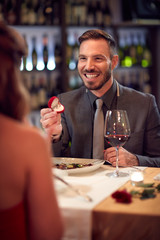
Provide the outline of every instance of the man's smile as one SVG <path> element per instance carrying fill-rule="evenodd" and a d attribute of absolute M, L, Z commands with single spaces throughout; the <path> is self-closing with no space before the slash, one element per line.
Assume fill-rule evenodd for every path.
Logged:
<path fill-rule="evenodd" d="M 93 79 L 99 77 L 100 74 L 98 73 L 84 73 L 84 76 L 88 79 Z"/>
<path fill-rule="evenodd" d="M 90 79 L 93 78 L 100 76 L 99 75 L 99 74 L 94 75 L 92 74 L 93 75 L 89 74 L 85 74 L 86 77 Z"/>

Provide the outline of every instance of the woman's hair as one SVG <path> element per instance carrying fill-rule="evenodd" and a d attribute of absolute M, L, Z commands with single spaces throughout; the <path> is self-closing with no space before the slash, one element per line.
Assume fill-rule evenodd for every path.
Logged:
<path fill-rule="evenodd" d="M 114 39 L 111 35 L 107 33 L 102 30 L 98 29 L 91 29 L 93 30 L 89 30 L 83 33 L 78 39 L 78 40 L 80 44 L 85 41 L 87 40 L 91 40 L 91 39 L 95 40 L 102 39 L 107 40 L 105 41 L 109 44 L 111 57 L 112 59 L 113 55 L 117 54 L 117 50 L 116 43 Z"/>
<path fill-rule="evenodd" d="M 22 36 L 15 30 L 2 22 L 0 22 L 0 112 L 8 116 L 17 120 L 22 121 L 25 116 L 29 111 L 29 96 L 22 83 L 20 69 L 19 71 L 22 56 L 27 53 L 27 46 Z"/>

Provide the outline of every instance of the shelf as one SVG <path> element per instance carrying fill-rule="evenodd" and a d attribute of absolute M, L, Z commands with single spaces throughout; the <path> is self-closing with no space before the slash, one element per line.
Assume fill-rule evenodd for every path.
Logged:
<path fill-rule="evenodd" d="M 80 84 L 80 82 L 77 78 L 78 74 L 76 70 L 74 71 L 69 70 L 66 64 L 67 52 L 67 46 L 68 36 L 74 35 L 76 34 L 77 38 L 84 32 L 89 29 L 93 29 L 97 28 L 99 29 L 103 29 L 114 36 L 117 41 L 119 37 L 124 32 L 132 33 L 137 32 L 149 33 L 151 50 L 153 58 L 153 65 L 148 69 L 141 69 L 149 72 L 152 88 L 152 92 L 156 97 L 158 103 L 160 108 L 160 88 L 159 84 L 160 74 L 160 70 L 158 64 L 160 62 L 159 55 L 157 54 L 160 50 L 159 44 L 160 40 L 160 20 L 148 19 L 138 19 L 130 21 L 120 21 L 104 27 L 100 26 L 81 26 L 67 25 L 66 20 L 66 0 L 59 0 L 60 8 L 59 25 L 14 25 L 13 27 L 17 29 L 22 35 L 26 35 L 27 40 L 29 47 L 29 54 L 31 54 L 32 49 L 31 44 L 32 38 L 34 35 L 37 39 L 37 43 L 36 47 L 39 54 L 42 54 L 42 38 L 43 34 L 47 33 L 49 42 L 49 52 L 53 52 L 54 48 L 54 37 L 58 36 L 60 41 L 62 42 L 62 60 L 61 68 L 59 72 L 55 74 L 56 69 L 48 73 L 53 78 L 49 82 L 53 81 L 53 87 L 56 80 L 61 87 L 60 91 L 64 92 L 70 89 L 70 77 L 74 86 L 74 79 L 71 77 L 75 76 L 76 81 Z M 115 72 L 120 71 L 132 71 L 137 70 L 137 67 L 127 68 L 122 68 L 118 67 L 120 68 L 115 69 Z M 30 73 L 24 72 L 24 74 L 31 74 L 35 73 L 31 71 Z M 119 7 L 115 6 L 116 10 Z M 38 72 L 39 75 L 43 72 Z M 54 76 L 57 76 L 55 81 Z M 71 1 L 75 3 L 77 1 Z M 111 4 L 114 5 L 114 3 Z"/>
<path fill-rule="evenodd" d="M 133 28 L 132 27 L 140 28 L 138 27 L 160 27 L 160 20 L 148 19 L 134 19 L 136 20 L 128 21 L 120 22 L 120 23 L 112 25 L 112 27 L 127 27 L 127 28 L 129 27 Z"/>

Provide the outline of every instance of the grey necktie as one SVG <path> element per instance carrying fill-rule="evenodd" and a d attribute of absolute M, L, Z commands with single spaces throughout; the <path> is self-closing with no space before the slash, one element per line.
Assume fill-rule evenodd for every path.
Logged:
<path fill-rule="evenodd" d="M 104 141 L 104 117 L 102 107 L 103 103 L 102 99 L 97 99 L 96 102 L 97 109 L 96 110 L 94 120 L 94 124 L 93 141 L 93 158 L 96 159 L 103 159 Z"/>

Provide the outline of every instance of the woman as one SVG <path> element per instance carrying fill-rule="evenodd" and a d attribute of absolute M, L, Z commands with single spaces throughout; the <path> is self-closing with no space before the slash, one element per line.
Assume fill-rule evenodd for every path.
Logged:
<path fill-rule="evenodd" d="M 20 80 L 20 72 L 19 70 L 21 58 L 25 53 L 26 46 L 23 37 L 14 30 L 0 22 L 0 238 L 5 240 L 14 239 L 32 239 L 36 240 L 40 239 L 53 240 L 61 238 L 63 231 L 63 223 L 58 206 L 52 179 L 49 149 L 46 141 L 41 135 L 38 130 L 31 127 L 24 122 L 25 117 L 29 111 L 29 99 L 24 89 Z"/>

